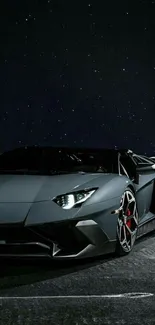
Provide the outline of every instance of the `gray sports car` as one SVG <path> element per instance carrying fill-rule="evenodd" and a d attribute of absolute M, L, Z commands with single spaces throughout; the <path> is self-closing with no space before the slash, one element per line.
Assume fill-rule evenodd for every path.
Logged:
<path fill-rule="evenodd" d="M 114 252 L 118 255 L 128 254 L 132 249 L 137 238 L 155 229 L 155 165 L 152 159 L 136 154 L 129 150 L 93 149 L 46 147 L 35 147 L 18 148 L 1 154 L 0 159 L 0 256 L 20 256 L 24 257 L 39 256 L 45 256 L 56 259 L 73 259 L 90 257 Z"/>

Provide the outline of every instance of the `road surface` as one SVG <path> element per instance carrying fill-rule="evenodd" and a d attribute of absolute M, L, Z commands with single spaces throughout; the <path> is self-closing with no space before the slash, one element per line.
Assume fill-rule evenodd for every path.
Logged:
<path fill-rule="evenodd" d="M 127 256 L 120 258 L 115 258 L 112 256 L 101 257 L 97 259 L 80 262 L 50 263 L 46 261 L 0 261 L 0 325 L 52 325 L 50 324 L 75 325 L 91 324 L 100 325 L 122 325 L 126 324 L 139 325 L 155 325 L 155 233 L 153 233 L 137 242 L 132 253 Z"/>

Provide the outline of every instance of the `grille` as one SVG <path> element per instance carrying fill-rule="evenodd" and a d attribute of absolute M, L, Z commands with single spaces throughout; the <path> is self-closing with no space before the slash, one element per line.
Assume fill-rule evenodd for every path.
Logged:
<path fill-rule="evenodd" d="M 32 232 L 29 228 L 25 227 L 24 226 L 23 224 L 13 225 L 10 224 L 9 226 L 7 225 L 1 225 L 0 228 L 0 241 L 4 241 L 3 240 L 7 243 L 24 243 L 33 241 L 38 240 L 38 237 L 32 233 Z"/>
<path fill-rule="evenodd" d="M 90 243 L 87 238 L 87 237 L 82 234 L 79 229 L 75 227 L 75 226 L 77 222 L 73 221 L 74 222 L 69 221 L 71 222 L 56 223 L 52 224 L 52 223 L 39 226 L 38 226 L 33 229 L 40 235 L 52 242 L 56 243 L 58 247 L 61 251 L 56 255 L 65 255 L 76 254 L 85 248 Z"/>
<path fill-rule="evenodd" d="M 52 223 L 32 226 L 30 227 L 26 227 L 22 224 L 11 225 L 0 225 L 0 255 L 3 251 L 7 254 L 17 251 L 22 252 L 24 254 L 36 252 L 48 250 L 49 252 L 49 248 L 52 256 L 53 243 L 55 243 L 60 250 L 56 255 L 69 255 L 76 254 L 85 248 L 90 243 L 85 235 L 84 236 L 76 226 L 77 221 L 69 221 L 71 222 Z M 44 244 L 48 247 L 43 248 Z"/>
<path fill-rule="evenodd" d="M 52 247 L 51 247 L 45 243 L 39 235 L 32 232 L 31 229 L 30 229 L 20 224 L 16 225 L 1 225 L 0 228 L 0 255 L 3 256 L 34 256 L 32 255 L 39 256 L 45 256 L 50 255 Z"/>

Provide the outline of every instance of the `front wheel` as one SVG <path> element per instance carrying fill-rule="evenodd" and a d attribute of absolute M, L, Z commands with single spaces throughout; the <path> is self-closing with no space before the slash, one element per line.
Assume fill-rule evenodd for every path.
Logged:
<path fill-rule="evenodd" d="M 134 245 L 136 239 L 138 227 L 138 216 L 136 200 L 135 196 L 131 189 L 126 189 L 122 196 L 120 204 L 120 206 L 117 225 L 117 234 L 116 251 L 116 255 L 122 256 L 128 254 L 132 249 Z"/>

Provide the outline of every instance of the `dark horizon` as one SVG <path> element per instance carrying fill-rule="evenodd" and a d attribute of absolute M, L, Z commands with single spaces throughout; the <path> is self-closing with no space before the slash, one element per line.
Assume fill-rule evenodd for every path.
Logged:
<path fill-rule="evenodd" d="M 13 151 L 25 149 L 41 149 L 46 150 L 51 149 L 60 150 L 64 151 L 63 150 L 69 151 L 68 150 L 82 151 L 84 150 L 89 151 L 89 150 L 93 152 L 96 151 L 102 151 L 102 150 L 106 152 L 110 151 L 115 152 L 125 152 L 129 150 L 133 151 L 133 153 L 140 155 L 148 156 L 142 152 L 136 152 L 134 151 L 130 148 L 119 148 L 116 146 L 115 148 L 101 147 L 97 147 L 86 146 L 88 147 L 80 146 L 72 146 L 48 145 L 47 146 L 43 145 L 39 144 L 41 145 L 19 146 L 15 147 L 5 151 L 1 152 L 0 151 L 0 155 L 3 153 Z M 149 158 L 149 156 L 151 157 L 153 155 L 148 155 Z"/>

